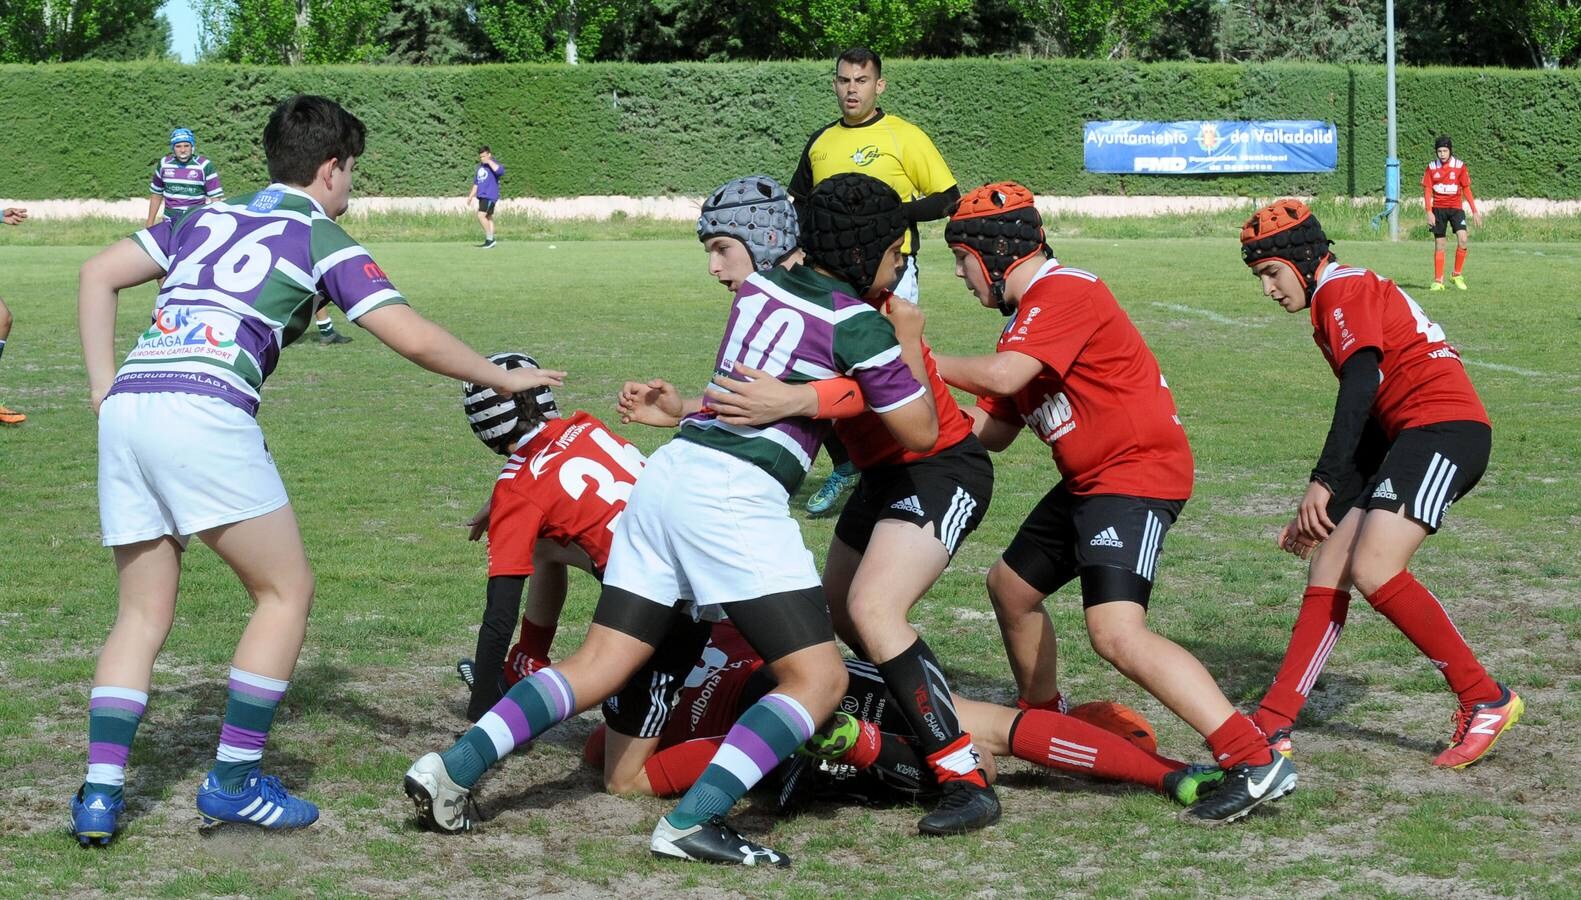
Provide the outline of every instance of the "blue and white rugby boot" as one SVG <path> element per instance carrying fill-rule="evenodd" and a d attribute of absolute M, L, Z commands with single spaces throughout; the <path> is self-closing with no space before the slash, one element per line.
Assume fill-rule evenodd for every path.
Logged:
<path fill-rule="evenodd" d="M 89 792 L 84 785 L 73 798 L 71 804 L 72 834 L 83 847 L 95 845 L 105 846 L 109 845 L 120 826 L 119 821 L 124 809 L 124 799 L 112 799 L 109 794 L 97 791 Z"/>
<path fill-rule="evenodd" d="M 257 769 L 248 775 L 241 790 L 233 794 L 223 791 L 211 772 L 205 779 L 197 794 L 196 805 L 203 820 L 202 827 L 209 828 L 225 823 L 249 824 L 273 830 L 304 827 L 316 821 L 319 814 L 316 805 L 288 793 L 277 777 L 260 775 Z"/>

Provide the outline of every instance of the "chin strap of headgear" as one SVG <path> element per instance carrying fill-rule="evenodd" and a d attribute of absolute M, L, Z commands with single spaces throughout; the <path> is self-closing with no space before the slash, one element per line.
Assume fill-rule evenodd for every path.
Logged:
<path fill-rule="evenodd" d="M 1053 258 L 1032 193 L 1016 182 L 999 182 L 977 188 L 961 198 L 947 223 L 945 236 L 948 245 L 965 250 L 975 258 L 990 286 L 992 298 L 1002 315 L 1013 315 L 1015 305 L 1006 301 L 1004 293 L 1007 276 L 1018 266 L 1032 258 Z"/>

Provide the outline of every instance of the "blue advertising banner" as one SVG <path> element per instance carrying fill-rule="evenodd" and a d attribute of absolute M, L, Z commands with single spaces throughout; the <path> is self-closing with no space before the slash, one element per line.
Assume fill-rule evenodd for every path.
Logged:
<path fill-rule="evenodd" d="M 1084 160 L 1086 170 L 1098 173 L 1206 174 L 1285 172 L 1331 172 L 1337 165 L 1336 127 L 1330 122 L 1300 120 L 1269 121 L 1188 121 L 1166 122 L 1122 121 L 1088 121 L 1084 130 Z"/>

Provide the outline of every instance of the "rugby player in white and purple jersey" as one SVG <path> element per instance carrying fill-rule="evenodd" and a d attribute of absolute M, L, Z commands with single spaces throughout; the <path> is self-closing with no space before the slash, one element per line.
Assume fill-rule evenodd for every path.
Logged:
<path fill-rule="evenodd" d="M 125 763 L 147 700 L 153 665 L 172 625 L 183 548 L 195 533 L 235 571 L 256 605 L 234 655 L 216 763 L 197 793 L 197 807 L 206 825 L 237 821 L 273 829 L 306 826 L 317 819 L 317 808 L 258 771 L 263 747 L 301 649 L 314 583 L 293 511 L 255 418 L 261 386 L 279 361 L 281 350 L 303 334 L 318 298 L 325 297 L 390 347 L 425 368 L 507 394 L 561 381 L 564 373 L 540 369 L 502 370 L 412 310 L 372 258 L 334 222 L 347 208 L 355 164 L 366 143 L 363 124 L 335 102 L 321 97 L 297 96 L 275 108 L 262 137 L 272 185 L 235 203 L 217 203 L 121 240 L 82 265 L 78 312 L 94 410 L 99 416 L 99 495 L 103 543 L 113 548 L 121 592 L 117 619 L 99 658 L 89 705 L 89 761 L 86 781 L 72 801 L 73 834 L 83 844 L 109 844 L 120 822 Z M 119 290 L 163 277 L 153 322 L 116 370 L 113 331 Z"/>
<path fill-rule="evenodd" d="M 171 153 L 156 163 L 150 185 L 149 205 L 145 225 L 151 228 L 157 223 L 162 208 L 166 219 L 173 219 L 186 212 L 204 205 L 216 202 L 224 196 L 219 176 L 213 162 L 195 152 L 195 136 L 189 128 L 178 128 L 172 131 L 170 138 Z"/>
<path fill-rule="evenodd" d="M 572 656 L 521 681 L 446 752 L 425 754 L 408 771 L 404 784 L 423 826 L 450 833 L 471 827 L 471 790 L 488 768 L 550 727 L 614 694 L 635 674 L 678 622 L 725 612 L 775 677 L 776 688 L 743 712 L 698 780 L 655 828 L 649 849 L 660 858 L 742 865 L 789 866 L 788 857 L 744 838 L 723 818 L 737 800 L 802 743 L 833 713 L 848 683 L 816 569 L 787 504 L 809 469 L 828 424 L 806 417 L 785 418 L 756 427 L 726 424 L 665 381 L 626 384 L 621 408 L 642 423 L 681 427 L 676 437 L 655 452 L 633 490 L 615 533 L 600 598 L 586 640 Z M 937 440 L 938 423 L 922 360 L 920 312 L 908 320 L 904 337 L 867 301 L 892 287 L 904 260 L 899 250 L 909 222 L 896 192 L 874 178 L 846 173 L 820 183 L 809 196 L 802 245 L 812 232 L 839 232 L 849 237 L 842 248 L 787 269 L 766 258 L 735 294 L 716 359 L 716 371 L 733 372 L 738 363 L 796 383 L 849 375 L 903 445 L 925 450 Z M 752 220 L 766 227 L 790 200 L 772 179 L 754 177 L 764 185 Z"/>

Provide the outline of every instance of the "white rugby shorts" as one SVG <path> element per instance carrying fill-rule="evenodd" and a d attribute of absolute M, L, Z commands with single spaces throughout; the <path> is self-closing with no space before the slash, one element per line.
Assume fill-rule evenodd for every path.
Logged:
<path fill-rule="evenodd" d="M 767 472 L 744 460 L 677 437 L 651 455 L 617 525 L 603 582 L 669 607 L 679 600 L 691 601 L 704 616 L 713 607 L 821 585 L 813 557 L 803 543 L 798 523 L 790 516 L 787 491 Z"/>
<path fill-rule="evenodd" d="M 174 535 L 184 546 L 194 533 L 260 516 L 286 505 L 288 497 L 256 420 L 242 409 L 215 397 L 175 392 L 115 394 L 102 403 L 99 418 L 98 490 L 103 545 L 118 546 Z"/>

